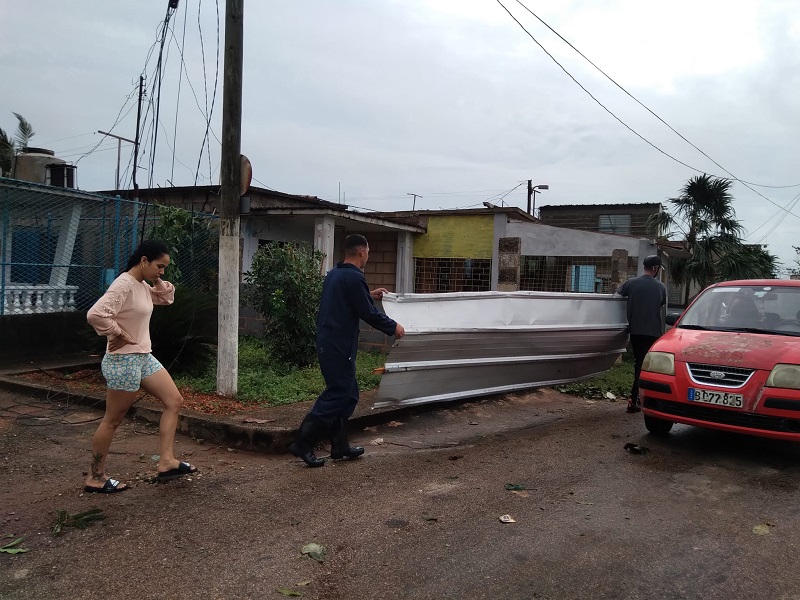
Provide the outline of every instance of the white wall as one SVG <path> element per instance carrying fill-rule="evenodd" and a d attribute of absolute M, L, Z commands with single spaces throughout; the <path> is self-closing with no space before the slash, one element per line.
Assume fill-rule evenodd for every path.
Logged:
<path fill-rule="evenodd" d="M 257 250 L 260 239 L 288 242 L 306 242 L 313 245 L 314 237 L 314 228 L 306 225 L 294 224 L 285 220 L 278 222 L 263 218 L 243 216 L 241 220 L 241 235 L 243 239 L 242 272 L 244 273 L 250 270 L 252 263 L 253 256 Z"/>
<path fill-rule="evenodd" d="M 525 256 L 611 256 L 613 250 L 620 249 L 627 250 L 629 256 L 638 256 L 641 270 L 641 262 L 646 255 L 658 253 L 655 244 L 638 238 L 561 228 L 535 223 L 512 222 L 505 225 L 505 237 L 521 237 L 521 254 Z"/>

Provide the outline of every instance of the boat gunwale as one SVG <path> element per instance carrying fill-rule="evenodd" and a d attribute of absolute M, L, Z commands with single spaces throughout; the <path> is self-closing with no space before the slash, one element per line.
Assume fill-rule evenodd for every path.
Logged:
<path fill-rule="evenodd" d="M 530 355 L 524 356 L 508 356 L 496 357 L 422 361 L 407 361 L 392 363 L 387 362 L 384 366 L 383 374 L 410 372 L 415 371 L 468 366 L 482 366 L 510 364 L 517 363 L 521 365 L 532 363 L 562 360 L 577 360 L 603 357 L 626 352 L 624 347 L 606 351 L 590 353 Z"/>

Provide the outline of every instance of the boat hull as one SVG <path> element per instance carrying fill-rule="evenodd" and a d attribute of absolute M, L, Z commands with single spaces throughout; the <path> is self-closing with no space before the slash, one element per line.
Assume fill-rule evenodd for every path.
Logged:
<path fill-rule="evenodd" d="M 383 303 L 387 314 L 405 326 L 407 335 L 396 342 L 388 355 L 375 406 L 408 405 L 448 401 L 577 381 L 608 370 L 625 350 L 628 340 L 624 301 L 612 295 L 521 292 L 464 294 L 412 294 L 404 296 L 387 296 Z"/>

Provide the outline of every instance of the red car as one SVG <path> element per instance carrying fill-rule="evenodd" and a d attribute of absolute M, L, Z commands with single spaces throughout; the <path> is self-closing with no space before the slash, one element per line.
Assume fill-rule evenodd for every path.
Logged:
<path fill-rule="evenodd" d="M 640 379 L 641 404 L 646 428 L 653 434 L 667 434 L 675 423 L 679 423 L 778 439 L 800 441 L 800 280 L 743 280 L 720 283 L 706 288 L 683 313 L 667 314 L 666 323 L 674 326 L 654 344 L 645 358 Z"/>

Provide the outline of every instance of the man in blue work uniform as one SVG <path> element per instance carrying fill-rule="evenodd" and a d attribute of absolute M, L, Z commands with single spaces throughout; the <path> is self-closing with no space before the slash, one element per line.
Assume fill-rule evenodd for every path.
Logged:
<path fill-rule="evenodd" d="M 650 348 L 663 333 L 661 307 L 666 304 L 666 286 L 656 278 L 662 265 L 662 259 L 656 255 L 646 256 L 643 262 L 644 275 L 626 280 L 615 293 L 627 298 L 627 315 L 629 324 L 630 340 L 635 362 L 634 378 L 627 412 L 637 412 L 641 410 L 639 398 L 639 378 L 644 358 Z"/>
<path fill-rule="evenodd" d="M 347 422 L 358 403 L 359 393 L 356 377 L 356 359 L 360 318 L 385 334 L 400 339 L 405 332 L 402 326 L 379 311 L 374 304 L 374 299 L 380 299 L 388 290 L 381 288 L 369 291 L 363 272 L 369 256 L 369 244 L 363 236 L 354 234 L 345 239 L 345 259 L 327 274 L 324 284 L 320 307 L 317 318 L 317 350 L 320 367 L 327 386 L 302 422 L 290 452 L 311 467 L 324 466 L 324 460 L 316 457 L 313 446 L 327 434 L 331 437 L 331 459 L 356 458 L 364 453 L 363 447 L 350 447 L 347 432 Z"/>

